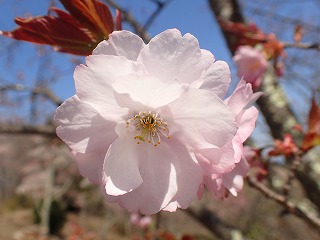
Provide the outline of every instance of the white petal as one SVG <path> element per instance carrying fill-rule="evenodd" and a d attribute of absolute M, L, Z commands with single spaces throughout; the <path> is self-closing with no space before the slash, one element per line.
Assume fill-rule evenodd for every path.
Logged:
<path fill-rule="evenodd" d="M 243 178 L 246 176 L 249 169 L 249 166 L 246 160 L 243 158 L 240 162 L 236 164 L 235 168 L 229 173 L 222 175 L 222 182 L 223 186 L 227 189 L 235 196 L 237 196 L 237 192 L 241 191 L 243 187 L 243 182 L 244 184 Z"/>
<path fill-rule="evenodd" d="M 253 104 L 263 93 L 261 92 L 253 93 L 252 88 L 250 83 L 246 83 L 243 79 L 238 84 L 232 95 L 226 99 L 225 100 L 224 102 L 237 114 L 243 109 L 249 107 L 249 105 Z"/>
<path fill-rule="evenodd" d="M 111 143 L 116 139 L 117 135 L 114 130 L 116 123 L 106 120 L 92 107 L 90 105 L 79 100 L 78 96 L 74 96 L 66 101 L 57 109 L 55 116 L 55 120 L 58 126 L 57 129 L 57 134 L 62 140 L 68 144 L 76 158 L 79 170 L 81 174 L 92 182 L 99 183 L 100 179 L 103 160 Z"/>
<path fill-rule="evenodd" d="M 63 141 L 67 143 L 72 150 L 83 153 L 101 148 L 101 145 L 107 149 L 111 143 L 116 137 L 115 128 L 116 122 L 105 120 L 96 110 L 88 104 L 81 101 L 76 95 L 67 100 L 56 110 L 55 119 L 58 126 L 57 129 L 57 134 Z"/>
<path fill-rule="evenodd" d="M 239 128 L 238 131 L 236 135 L 232 140 L 232 144 L 234 151 L 234 155 L 235 163 L 238 163 L 240 161 L 243 154 L 243 142 L 239 133 Z"/>
<path fill-rule="evenodd" d="M 225 145 L 221 148 L 200 149 L 196 151 L 195 155 L 202 169 L 204 176 L 218 176 L 224 173 L 229 172 L 234 168 L 235 164 L 235 157 L 234 159 L 235 154 L 232 142 L 230 141 Z"/>
<path fill-rule="evenodd" d="M 186 209 L 195 198 L 196 198 L 199 187 L 202 181 L 202 171 L 200 166 L 181 145 L 177 142 L 173 142 L 169 140 L 170 145 L 175 151 L 179 152 L 180 157 L 180 161 L 174 164 L 176 168 L 177 174 L 177 178 L 178 190 L 176 194 L 169 204 L 163 209 L 172 212 L 179 208 Z"/>
<path fill-rule="evenodd" d="M 185 83 L 197 85 L 198 88 L 202 83 L 201 76 L 204 70 L 206 60 L 202 58 L 202 54 L 200 50 L 198 41 L 194 36 L 187 34 L 182 37 L 180 32 L 175 29 L 170 29 L 159 34 L 152 39 L 141 52 L 138 58 L 138 61 L 144 64 L 149 74 L 163 81 L 171 81 L 176 78 L 181 83 Z"/>
<path fill-rule="evenodd" d="M 124 30 L 120 31 L 114 31 L 109 35 L 109 39 L 101 42 L 98 45 L 93 51 L 93 55 L 108 55 L 123 56 L 130 60 L 136 60 L 141 51 L 144 47 L 145 45 L 142 39 L 137 35 L 131 32 Z"/>
<path fill-rule="evenodd" d="M 74 152 L 74 155 L 76 159 L 78 168 L 81 175 L 87 178 L 91 182 L 95 184 L 99 184 L 100 183 L 102 178 L 102 174 L 103 164 L 106 153 L 108 149 L 106 148 L 100 148 L 102 149 L 97 149 L 94 151 L 90 151 L 87 153 Z"/>
<path fill-rule="evenodd" d="M 123 115 L 127 113 L 127 110 L 120 108 L 116 103 L 113 92 L 112 85 L 117 78 L 127 76 L 131 74 L 144 74 L 145 72 L 144 68 L 140 64 L 130 61 L 123 57 L 102 55 L 94 55 L 86 58 L 88 67 L 81 65 L 77 67 L 74 74 L 77 96 L 83 101 L 89 103 L 97 109 L 101 115 L 108 119 L 111 119 L 117 121 L 121 120 Z"/>
<path fill-rule="evenodd" d="M 253 106 L 243 111 L 238 114 L 237 118 L 237 122 L 239 127 L 238 132 L 238 134 L 243 142 L 250 136 L 253 131 L 254 130 L 256 121 L 259 113 L 257 109 Z"/>
<path fill-rule="evenodd" d="M 146 215 L 150 215 L 158 212 L 166 206 L 176 194 L 178 190 L 177 177 L 178 177 L 176 168 L 178 163 L 183 160 L 179 154 L 166 143 L 163 140 L 159 146 L 155 147 L 147 143 L 141 143 L 138 147 L 143 146 L 143 144 L 147 145 L 146 151 L 144 153 L 141 157 L 141 161 L 140 172 L 143 179 L 143 182 L 140 187 L 131 192 L 119 197 L 119 203 L 131 212 L 139 212 Z M 186 155 L 182 155 L 183 158 Z"/>
<path fill-rule="evenodd" d="M 213 64 L 215 60 L 214 56 L 210 51 L 203 49 L 201 49 L 202 56 L 204 64 L 204 69 L 205 71 Z"/>
<path fill-rule="evenodd" d="M 229 86 L 231 81 L 231 75 L 229 67 L 227 63 L 223 61 L 217 61 L 211 65 L 208 69 L 209 70 L 205 71 L 202 77 L 204 81 L 200 88 L 209 90 L 213 92 L 221 98 L 224 97 L 227 92 Z"/>
<path fill-rule="evenodd" d="M 116 129 L 119 136 L 112 144 L 110 147 L 105 160 L 103 168 L 104 178 L 106 182 L 105 188 L 107 194 L 116 196 L 125 194 L 137 188 L 142 184 L 142 180 L 139 169 L 140 161 L 143 160 L 143 151 L 146 146 L 138 146 L 136 141 L 134 139 L 134 128 L 126 128 L 126 124 L 119 124 Z"/>
<path fill-rule="evenodd" d="M 140 109 L 144 106 L 153 109 L 166 105 L 179 97 L 181 92 L 181 86 L 176 82 L 164 82 L 154 78 L 148 77 L 132 77 L 129 82 L 127 79 L 119 79 L 113 86 L 118 104 L 122 107 L 126 107 L 133 111 L 145 111 L 149 109 Z"/>
<path fill-rule="evenodd" d="M 107 200 L 113 202 L 118 202 L 130 212 L 140 212 L 147 215 L 153 214 L 163 209 L 169 211 L 175 211 L 177 207 L 186 208 L 195 197 L 202 179 L 202 173 L 199 166 L 190 155 L 188 151 L 181 144 L 167 140 L 162 142 L 157 147 L 147 144 L 147 149 L 143 148 L 145 151 L 142 158 L 140 170 L 143 180 L 142 186 L 126 194 L 115 197 L 105 194 Z M 137 147 L 142 147 L 144 142 Z"/>
<path fill-rule="evenodd" d="M 235 122 L 235 114 L 213 93 L 209 91 L 201 89 L 196 89 L 189 87 L 191 88 L 186 88 L 179 98 L 168 105 L 172 114 L 172 119 L 168 116 L 164 118 L 168 124 L 169 131 L 179 131 L 181 132 L 180 136 L 182 141 L 187 145 L 198 149 L 203 148 L 221 147 L 235 136 L 237 129 Z"/>

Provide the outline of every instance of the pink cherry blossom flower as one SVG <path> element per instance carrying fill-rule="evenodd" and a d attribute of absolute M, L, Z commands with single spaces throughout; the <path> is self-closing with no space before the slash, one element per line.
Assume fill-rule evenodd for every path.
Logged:
<path fill-rule="evenodd" d="M 151 224 L 152 222 L 152 218 L 149 216 L 145 216 L 138 213 L 132 213 L 130 217 L 130 221 L 132 224 L 137 226 L 143 229 L 144 229 L 148 228 Z"/>
<path fill-rule="evenodd" d="M 203 187 L 205 186 L 216 196 L 221 198 L 225 196 L 230 192 L 232 195 L 237 196 L 237 193 L 243 189 L 243 178 L 248 174 L 249 166 L 243 152 L 243 143 L 250 135 L 254 129 L 256 120 L 258 116 L 258 111 L 254 106 L 250 106 L 263 94 L 261 92 L 253 93 L 251 86 L 242 79 L 238 84 L 232 95 L 224 101 L 235 113 L 237 115 L 236 120 L 238 127 L 239 127 L 237 133 L 233 139 L 220 148 L 215 150 L 216 154 L 204 154 L 200 149 L 196 154 L 201 161 L 199 162 L 205 170 L 203 182 L 198 191 L 198 197 L 201 198 L 203 193 Z M 215 162 L 219 162 L 223 163 L 225 172 L 221 172 L 221 175 L 213 174 L 211 169 L 215 167 L 211 164 Z M 226 164 L 230 159 L 234 159 L 235 165 L 230 165 L 227 169 Z"/>
<path fill-rule="evenodd" d="M 237 50 L 233 59 L 238 69 L 238 71 L 237 75 L 241 78 L 243 77 L 243 78 L 246 82 L 251 83 L 253 88 L 255 89 L 259 88 L 262 82 L 264 73 L 266 72 L 268 65 L 268 64 L 265 58 L 261 52 L 257 49 L 253 47 L 249 46 L 240 46 Z"/>
<path fill-rule="evenodd" d="M 182 36 L 178 30 L 172 29 L 161 33 L 155 37 L 146 45 L 139 36 L 127 31 L 114 31 L 108 40 L 100 43 L 90 56 L 86 57 L 86 65 L 77 66 L 74 74 L 76 95 L 66 100 L 56 111 L 57 134 L 71 149 L 76 159 L 80 173 L 94 183 L 99 184 L 107 201 L 118 203 L 130 212 L 139 212 L 146 215 L 150 215 L 162 210 L 174 211 L 178 208 L 187 208 L 196 195 L 203 178 L 203 171 L 195 154 L 196 149 L 219 149 L 232 140 L 237 133 L 236 114 L 220 99 L 225 95 L 230 83 L 230 73 L 227 63 L 220 61 L 216 61 L 210 52 L 200 49 L 197 39 L 189 34 Z M 220 174 L 230 169 L 235 163 L 233 158 L 228 160 L 212 162 L 213 174 Z"/>

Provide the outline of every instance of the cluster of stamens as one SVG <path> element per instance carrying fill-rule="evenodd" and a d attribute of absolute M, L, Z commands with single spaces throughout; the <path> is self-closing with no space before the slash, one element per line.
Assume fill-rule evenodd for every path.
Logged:
<path fill-rule="evenodd" d="M 144 112 L 138 112 L 140 113 L 134 116 L 134 117 L 127 121 L 127 127 L 131 124 L 134 126 L 139 133 L 138 135 L 135 135 L 134 139 L 138 140 L 136 144 L 140 144 L 141 141 L 151 143 L 155 146 L 159 145 L 161 141 L 161 135 L 162 135 L 169 139 L 171 137 L 165 132 L 167 132 L 167 128 L 168 124 L 165 122 L 163 120 L 157 113 L 152 113 L 150 110 L 148 113 Z"/>

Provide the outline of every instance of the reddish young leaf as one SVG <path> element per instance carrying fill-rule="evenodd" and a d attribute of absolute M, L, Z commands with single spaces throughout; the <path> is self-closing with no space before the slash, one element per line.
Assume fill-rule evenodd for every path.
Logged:
<path fill-rule="evenodd" d="M 301 42 L 303 35 L 303 26 L 299 24 L 295 26 L 294 33 L 294 41 L 297 42 Z"/>
<path fill-rule="evenodd" d="M 104 4 L 98 1 L 94 0 L 59 0 L 63 5 L 70 13 L 74 18 L 87 28 L 94 34 L 96 38 L 101 39 L 99 40 L 107 39 L 109 34 L 113 31 L 114 27 L 113 18 L 111 13 L 108 7 Z"/>
<path fill-rule="evenodd" d="M 164 240 L 176 240 L 176 237 L 172 234 L 167 232 L 163 232 L 159 234 L 159 239 Z"/>
<path fill-rule="evenodd" d="M 57 8 L 50 8 L 49 15 L 47 16 L 32 17 L 26 18 L 16 18 L 15 21 L 20 27 L 10 32 L 0 32 L 3 35 L 18 40 L 22 40 L 40 44 L 45 44 L 52 45 L 56 51 L 71 53 L 78 55 L 90 55 L 92 51 L 101 40 L 108 39 L 109 34 L 113 31 L 114 26 L 112 16 L 107 6 L 96 0 L 67 0 L 69 1 L 60 0 L 71 14 Z"/>
<path fill-rule="evenodd" d="M 247 24 L 239 22 L 230 22 L 219 20 L 221 26 L 233 43 L 231 47 L 233 51 L 236 51 L 239 46 L 244 45 L 248 45 L 253 47 L 258 44 L 263 45 L 263 50 L 268 60 L 273 59 L 277 59 L 280 55 L 284 57 L 285 56 L 284 49 L 284 45 L 278 40 L 274 34 L 266 34 L 261 30 L 253 23 Z"/>
<path fill-rule="evenodd" d="M 116 24 L 115 29 L 119 31 L 122 30 L 122 15 L 121 11 L 117 10 L 116 11 L 116 15 L 115 26 Z"/>
<path fill-rule="evenodd" d="M 309 114 L 309 128 L 307 132 L 304 137 L 302 145 L 302 149 L 306 151 L 307 150 L 315 146 L 320 145 L 320 106 L 318 106 L 314 98 L 313 97 L 311 104 L 311 106 Z"/>
<path fill-rule="evenodd" d="M 288 157 L 292 156 L 299 151 L 299 149 L 296 145 L 291 134 L 286 134 L 283 141 L 281 140 L 275 140 L 274 144 L 275 148 L 269 152 L 269 156 L 274 156 L 285 155 L 283 156 Z"/>

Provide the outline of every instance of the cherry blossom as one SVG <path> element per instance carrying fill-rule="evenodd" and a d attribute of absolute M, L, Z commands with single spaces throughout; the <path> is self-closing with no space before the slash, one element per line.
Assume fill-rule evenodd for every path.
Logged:
<path fill-rule="evenodd" d="M 260 87 L 262 81 L 263 75 L 266 71 L 268 66 L 268 64 L 262 52 L 255 48 L 250 46 L 240 46 L 237 50 L 233 59 L 238 68 L 238 73 L 237 73 L 239 77 L 244 79 L 247 82 L 252 84 L 253 88 L 255 88 L 255 89 Z"/>
<path fill-rule="evenodd" d="M 229 66 L 224 61 L 215 61 L 214 56 L 208 51 L 200 49 L 197 39 L 190 34 L 181 35 L 178 30 L 172 29 L 163 32 L 156 36 L 146 45 L 139 36 L 127 31 L 113 31 L 108 41 L 101 42 L 90 56 L 86 57 L 86 65 L 77 66 L 74 74 L 76 94 L 64 102 L 56 111 L 57 134 L 70 148 L 75 157 L 81 174 L 92 182 L 100 185 L 103 194 L 108 202 L 116 202 L 132 213 L 139 212 L 145 215 L 153 214 L 161 210 L 174 211 L 178 208 L 186 209 L 196 196 L 204 175 L 204 164 L 199 153 L 204 155 L 214 153 L 224 148 L 241 147 L 242 141 L 248 134 L 246 127 L 238 128 L 237 123 L 244 121 L 243 127 L 254 120 L 247 120 L 250 110 L 243 111 L 239 106 L 239 111 L 233 110 L 231 98 L 227 104 L 222 100 L 228 89 L 231 80 Z M 223 153 L 222 159 L 207 158 L 212 176 L 219 176 L 232 170 L 238 160 Z M 237 157 L 241 158 L 240 150 Z"/>
<path fill-rule="evenodd" d="M 140 228 L 144 229 L 148 228 L 151 224 L 152 222 L 152 218 L 149 216 L 144 216 L 138 213 L 132 213 L 130 217 L 130 222 L 134 225 Z"/>
<path fill-rule="evenodd" d="M 220 197 L 228 196 L 229 192 L 236 197 L 238 192 L 242 190 L 244 181 L 243 182 L 243 177 L 245 177 L 249 169 L 248 163 L 243 152 L 243 143 L 250 135 L 254 129 L 256 120 L 258 116 L 258 111 L 254 106 L 250 106 L 261 96 L 262 92 L 253 93 L 251 85 L 242 80 L 241 79 L 231 96 L 223 101 L 233 110 L 236 115 L 236 121 L 239 128 L 233 139 L 228 142 L 222 147 L 208 153 L 203 151 L 204 150 L 197 151 L 196 155 L 198 156 L 199 162 L 205 170 L 203 182 L 198 191 L 198 197 L 201 198 L 203 193 L 203 187 L 206 186 L 215 196 Z M 218 171 L 211 171 L 217 166 L 212 164 L 212 163 L 220 162 L 224 167 L 217 176 Z M 230 164 L 230 159 L 234 159 L 235 165 Z"/>

